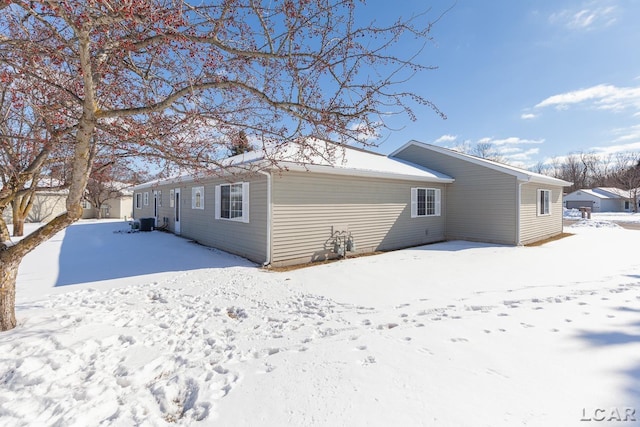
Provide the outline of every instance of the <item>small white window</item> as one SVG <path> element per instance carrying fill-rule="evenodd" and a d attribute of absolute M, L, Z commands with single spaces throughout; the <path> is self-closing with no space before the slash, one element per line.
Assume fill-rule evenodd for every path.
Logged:
<path fill-rule="evenodd" d="M 249 182 L 240 182 L 242 183 L 226 184 L 215 186 L 215 219 L 224 219 L 249 223 Z"/>
<path fill-rule="evenodd" d="M 137 209 L 141 209 L 142 207 L 142 194 L 140 193 L 136 193 L 135 196 L 135 208 Z"/>
<path fill-rule="evenodd" d="M 157 202 L 157 207 L 162 207 L 162 192 L 161 190 L 157 190 L 156 194 Z"/>
<path fill-rule="evenodd" d="M 143 195 L 143 202 L 144 206 L 148 206 L 149 204 L 149 194 L 148 192 L 144 192 Z"/>
<path fill-rule="evenodd" d="M 441 216 L 441 190 L 433 188 L 411 188 L 411 217 L 414 218 L 428 216 Z"/>
<path fill-rule="evenodd" d="M 204 209 L 204 187 L 200 186 L 201 187 L 193 187 L 192 190 L 192 209 Z"/>
<path fill-rule="evenodd" d="M 537 212 L 538 216 L 543 216 L 551 214 L 551 190 L 539 189 L 538 192 L 537 208 Z"/>
<path fill-rule="evenodd" d="M 83 209 L 91 209 L 91 205 L 89 201 L 83 199 L 81 202 L 81 205 Z"/>
<path fill-rule="evenodd" d="M 169 205 L 172 209 L 174 207 L 175 201 L 175 190 L 173 189 L 171 189 L 169 193 Z"/>

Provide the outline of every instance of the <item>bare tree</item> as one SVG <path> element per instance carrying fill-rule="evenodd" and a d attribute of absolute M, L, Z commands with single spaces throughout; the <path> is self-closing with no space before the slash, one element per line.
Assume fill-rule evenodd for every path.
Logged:
<path fill-rule="evenodd" d="M 102 219 L 102 207 L 105 202 L 115 199 L 123 195 L 122 189 L 125 185 L 122 181 L 125 175 L 120 167 L 111 162 L 100 165 L 95 165 L 87 184 L 85 194 L 85 199 L 95 208 L 95 215 L 97 219 Z"/>
<path fill-rule="evenodd" d="M 628 197 L 630 202 L 633 206 L 633 212 L 638 212 L 638 207 L 640 192 L 640 153 L 634 152 L 627 152 L 625 153 L 618 153 L 615 157 L 615 161 L 611 176 L 613 181 L 620 187 L 628 192 Z"/>
<path fill-rule="evenodd" d="M 61 155 L 61 150 L 65 147 L 63 138 L 54 128 L 54 122 L 33 102 L 37 102 L 37 94 L 26 95 L 15 91 L 11 84 L 7 84 L 0 91 L 0 178 L 2 182 L 0 193 L 0 210 L 4 211 L 10 205 L 12 209 L 13 236 L 24 236 L 24 222 L 32 207 L 37 191 L 59 189 L 62 183 L 58 182 L 53 185 L 40 182 L 41 174 L 56 157 Z M 0 220 L 0 243 L 9 240 L 7 225 Z"/>
<path fill-rule="evenodd" d="M 494 144 L 487 142 L 481 142 L 483 141 L 477 143 L 470 153 L 471 154 L 481 158 L 498 162 L 505 163 L 504 156 L 500 155 Z"/>
<path fill-rule="evenodd" d="M 55 124 L 50 136 L 39 148 L 38 156 L 46 158 L 59 141 L 53 135 L 73 138 L 65 212 L 14 245 L 4 241 L 0 253 L 0 330 L 15 328 L 15 288 L 18 266 L 25 255 L 82 216 L 82 201 L 96 154 L 104 143 L 120 155 L 137 155 L 164 165 L 169 163 L 195 167 L 217 167 L 217 154 L 241 128 L 251 139 L 276 146 L 284 142 L 304 144 L 311 139 L 335 141 L 341 143 L 358 142 L 363 131 L 375 135 L 389 114 L 404 114 L 415 120 L 409 104 L 416 102 L 427 105 L 443 116 L 431 102 L 414 93 L 403 91 L 401 85 L 417 72 L 430 68 L 415 62 L 416 52 L 399 58 L 405 38 L 428 42 L 431 23 L 419 24 L 424 14 L 383 26 L 359 23 L 362 2 L 355 0 L 221 0 L 214 2 L 194 2 L 183 0 L 131 0 L 127 1 L 47 0 L 33 1 L 0 1 L 0 79 L 13 93 L 33 96 L 33 107 Z M 2 198 L 18 191 L 12 186 L 2 186 Z M 27 166 L 16 174 L 32 174 Z"/>

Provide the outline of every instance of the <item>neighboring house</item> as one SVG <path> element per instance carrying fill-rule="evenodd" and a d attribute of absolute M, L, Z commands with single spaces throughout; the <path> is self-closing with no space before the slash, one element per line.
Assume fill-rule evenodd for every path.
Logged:
<path fill-rule="evenodd" d="M 634 202 L 632 192 L 612 187 L 599 187 L 591 189 L 581 189 L 568 194 L 564 196 L 564 207 L 568 209 L 586 207 L 591 208 L 592 212 L 627 212 L 634 211 Z"/>
<path fill-rule="evenodd" d="M 24 222 L 48 222 L 60 214 L 66 211 L 66 202 L 67 190 L 47 190 L 36 192 L 35 198 L 31 209 Z M 9 224 L 12 220 L 12 208 L 10 203 L 3 213 L 4 220 Z"/>
<path fill-rule="evenodd" d="M 132 217 L 133 209 L 133 192 L 130 188 L 130 184 L 121 184 L 121 189 L 117 191 L 119 196 L 105 200 L 101 205 L 100 210 L 100 218 L 105 219 L 126 219 Z M 88 200 L 82 200 L 83 214 L 82 219 L 96 218 L 98 217 L 97 210 Z"/>
<path fill-rule="evenodd" d="M 562 188 L 571 183 L 437 147 L 412 141 L 389 156 L 349 147 L 338 148 L 334 164 L 325 160 L 336 147 L 330 144 L 319 146 L 311 161 L 301 159 L 293 147 L 285 150 L 276 158 L 261 151 L 246 153 L 227 159 L 227 169 L 214 176 L 186 176 L 143 184 L 134 188 L 134 218 L 155 218 L 157 225 L 203 244 L 243 256 L 256 262 L 277 266 L 297 264 L 333 258 L 347 249 L 360 253 L 397 249 L 451 239 L 464 239 L 516 245 L 530 243 L 562 233 Z"/>
<path fill-rule="evenodd" d="M 27 222 L 48 222 L 57 216 L 66 211 L 66 204 L 67 190 L 36 191 L 34 202 L 25 220 Z"/>
<path fill-rule="evenodd" d="M 44 190 L 36 192 L 35 199 L 31 209 L 25 221 L 30 223 L 39 222 L 48 222 L 62 213 L 66 212 L 66 199 L 69 191 L 65 189 L 63 190 Z M 131 190 L 127 189 L 122 191 L 119 197 L 105 201 L 102 205 L 101 218 L 124 219 L 131 218 L 133 206 L 133 194 Z M 82 200 L 83 214 L 82 219 L 97 218 L 96 209 L 87 201 Z M 10 204 L 4 211 L 5 222 L 12 222 L 12 210 Z"/>

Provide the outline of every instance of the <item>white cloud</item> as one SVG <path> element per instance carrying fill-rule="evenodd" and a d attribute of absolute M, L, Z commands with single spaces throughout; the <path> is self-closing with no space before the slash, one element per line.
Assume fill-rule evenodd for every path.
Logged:
<path fill-rule="evenodd" d="M 615 6 L 602 6 L 602 1 L 598 2 L 589 2 L 579 9 L 575 9 L 571 10 L 567 9 L 553 13 L 549 18 L 549 22 L 553 24 L 559 24 L 571 30 L 588 30 L 593 28 L 612 25 L 616 20 L 616 12 L 617 10 Z"/>
<path fill-rule="evenodd" d="M 546 140 L 542 139 L 535 140 L 529 139 L 525 139 L 517 137 L 510 137 L 502 139 L 497 139 L 485 137 L 478 140 L 478 143 L 489 143 L 493 145 L 499 146 L 504 145 L 510 145 L 533 144 L 542 144 Z"/>
<path fill-rule="evenodd" d="M 368 124 L 364 122 L 359 122 L 357 123 L 352 123 L 349 128 L 352 131 L 356 132 L 355 138 L 362 143 L 370 143 L 381 137 L 378 131 L 382 124 L 381 122 L 374 122 Z"/>
<path fill-rule="evenodd" d="M 535 108 L 554 107 L 557 109 L 568 109 L 570 105 L 585 104 L 597 109 L 605 110 L 620 111 L 630 109 L 640 110 L 640 86 L 636 87 L 619 87 L 607 84 L 601 84 L 595 86 L 559 94 L 548 97 L 536 105 Z"/>
<path fill-rule="evenodd" d="M 524 113 L 521 115 L 521 119 L 526 120 L 528 120 L 533 119 L 537 117 L 537 115 L 532 113 Z"/>
<path fill-rule="evenodd" d="M 632 142 L 633 143 L 615 145 L 600 147 L 593 147 L 592 151 L 602 155 L 606 155 L 613 154 L 629 152 L 640 152 L 640 141 Z"/>
<path fill-rule="evenodd" d="M 452 135 L 446 134 L 444 135 L 443 135 L 434 141 L 434 143 L 443 143 L 455 141 L 457 139 L 457 135 Z"/>

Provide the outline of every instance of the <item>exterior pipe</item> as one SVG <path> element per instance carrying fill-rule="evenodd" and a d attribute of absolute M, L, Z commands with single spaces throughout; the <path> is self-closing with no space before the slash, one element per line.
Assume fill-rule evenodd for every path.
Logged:
<path fill-rule="evenodd" d="M 267 177 L 267 222 L 266 245 L 266 259 L 264 263 L 263 262 L 263 267 L 267 267 L 271 262 L 271 240 L 272 218 L 272 176 L 270 171 L 257 171 Z"/>

